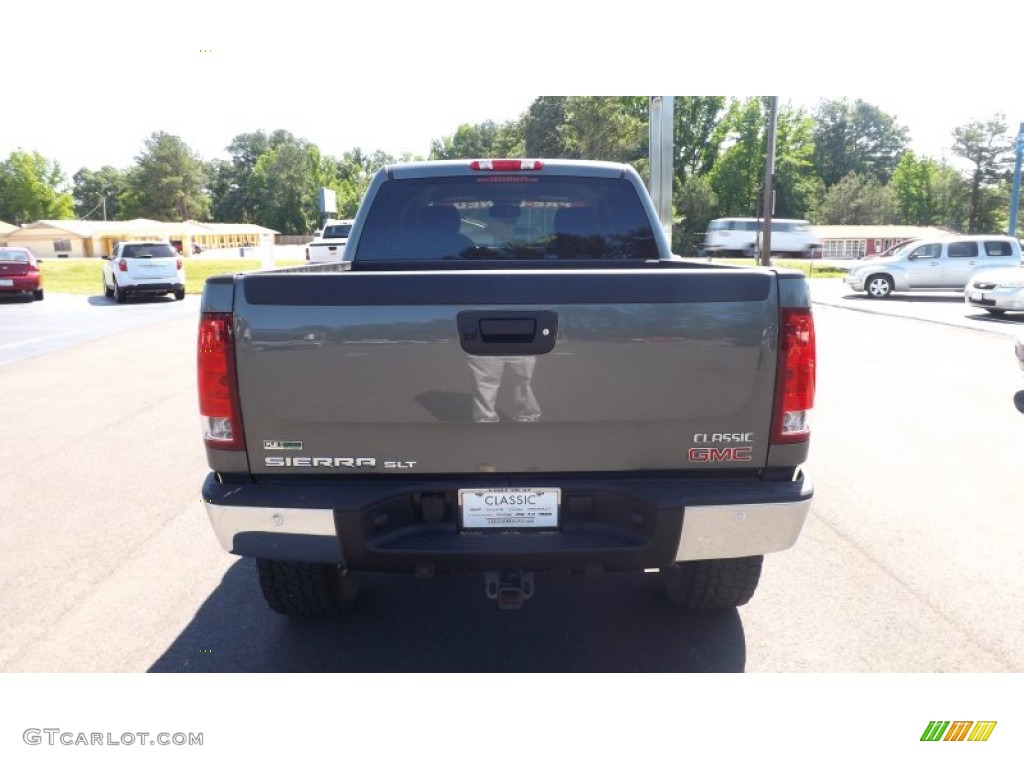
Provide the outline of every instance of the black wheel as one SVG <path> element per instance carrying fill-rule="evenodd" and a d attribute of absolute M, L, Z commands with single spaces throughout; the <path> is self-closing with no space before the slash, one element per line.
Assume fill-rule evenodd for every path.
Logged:
<path fill-rule="evenodd" d="M 1001 316 L 1005 314 L 1006 310 L 1000 309 L 986 308 L 987 312 L 994 316 Z"/>
<path fill-rule="evenodd" d="M 33 291 L 33 297 L 35 301 L 42 301 L 44 298 L 44 290 L 41 288 Z"/>
<path fill-rule="evenodd" d="M 120 288 L 117 283 L 115 278 L 113 282 L 112 291 L 112 296 L 114 300 L 118 303 L 124 303 L 126 299 L 126 295 Z"/>
<path fill-rule="evenodd" d="M 257 559 L 259 582 L 263 596 L 270 608 L 276 612 L 289 616 L 320 617 L 336 616 L 345 613 L 354 605 L 358 592 L 358 585 L 354 576 L 337 565 L 280 561 Z"/>
<path fill-rule="evenodd" d="M 104 279 L 103 284 L 103 292 L 105 297 L 109 298 L 113 298 L 114 293 L 112 288 L 108 287 Z"/>
<path fill-rule="evenodd" d="M 690 610 L 732 608 L 746 604 L 752 597 L 758 584 L 762 567 L 763 555 L 739 558 L 680 562 L 661 570 L 665 595 L 674 605 Z"/>
<path fill-rule="evenodd" d="M 894 286 L 892 278 L 887 275 L 881 274 L 877 274 L 869 277 L 865 283 L 865 289 L 869 298 L 888 298 L 892 293 Z"/>
<path fill-rule="evenodd" d="M 175 300 L 182 301 L 185 297 L 185 289 L 179 289 L 174 291 L 174 296 Z"/>

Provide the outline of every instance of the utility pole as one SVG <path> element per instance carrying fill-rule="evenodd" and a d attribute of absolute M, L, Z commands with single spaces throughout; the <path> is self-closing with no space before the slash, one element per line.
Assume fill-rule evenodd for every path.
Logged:
<path fill-rule="evenodd" d="M 777 96 L 770 96 L 769 101 L 769 114 L 767 130 L 767 148 L 763 187 L 762 218 L 763 235 L 761 243 L 760 265 L 765 266 L 771 266 L 771 226 L 773 213 L 775 158 L 775 146 L 777 115 Z"/>
<path fill-rule="evenodd" d="M 1024 157 L 1024 122 L 1020 122 L 1019 131 L 1016 142 L 1016 156 L 1010 207 L 1008 235 L 1015 237 L 1020 199 L 1020 193 L 1022 166 L 1022 157 Z"/>

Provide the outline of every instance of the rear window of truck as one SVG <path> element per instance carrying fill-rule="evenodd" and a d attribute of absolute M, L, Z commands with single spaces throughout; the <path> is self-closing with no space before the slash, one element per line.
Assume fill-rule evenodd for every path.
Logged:
<path fill-rule="evenodd" d="M 352 227 L 351 224 L 345 224 L 341 225 L 330 225 L 325 228 L 323 232 L 323 239 L 335 239 L 348 238 Z"/>
<path fill-rule="evenodd" d="M 659 259 L 655 236 L 642 203 L 631 183 L 625 179 L 519 175 L 498 175 L 393 180 L 384 183 L 373 200 L 353 259 L 360 261 L 395 261 L 445 259 L 511 260 L 568 260 Z"/>

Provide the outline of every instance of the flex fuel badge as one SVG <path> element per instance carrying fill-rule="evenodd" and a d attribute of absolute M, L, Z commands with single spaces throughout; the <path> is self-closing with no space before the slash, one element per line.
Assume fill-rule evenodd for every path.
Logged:
<path fill-rule="evenodd" d="M 264 450 L 280 450 L 297 451 L 302 450 L 303 445 L 302 441 L 288 440 L 264 440 L 263 445 Z"/>

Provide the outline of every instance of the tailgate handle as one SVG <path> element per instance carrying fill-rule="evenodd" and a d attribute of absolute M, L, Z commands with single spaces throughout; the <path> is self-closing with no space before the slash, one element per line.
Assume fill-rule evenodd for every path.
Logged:
<path fill-rule="evenodd" d="M 480 338 L 486 343 L 529 343 L 534 340 L 536 333 L 536 320 L 531 318 L 495 318 L 491 319 L 481 319 L 479 323 Z"/>
<path fill-rule="evenodd" d="M 502 355 L 535 355 L 550 352 L 554 347 L 557 334 L 557 313 L 551 310 L 519 311 L 470 310 L 458 313 L 457 321 L 462 348 L 469 354 L 497 356 Z"/>

